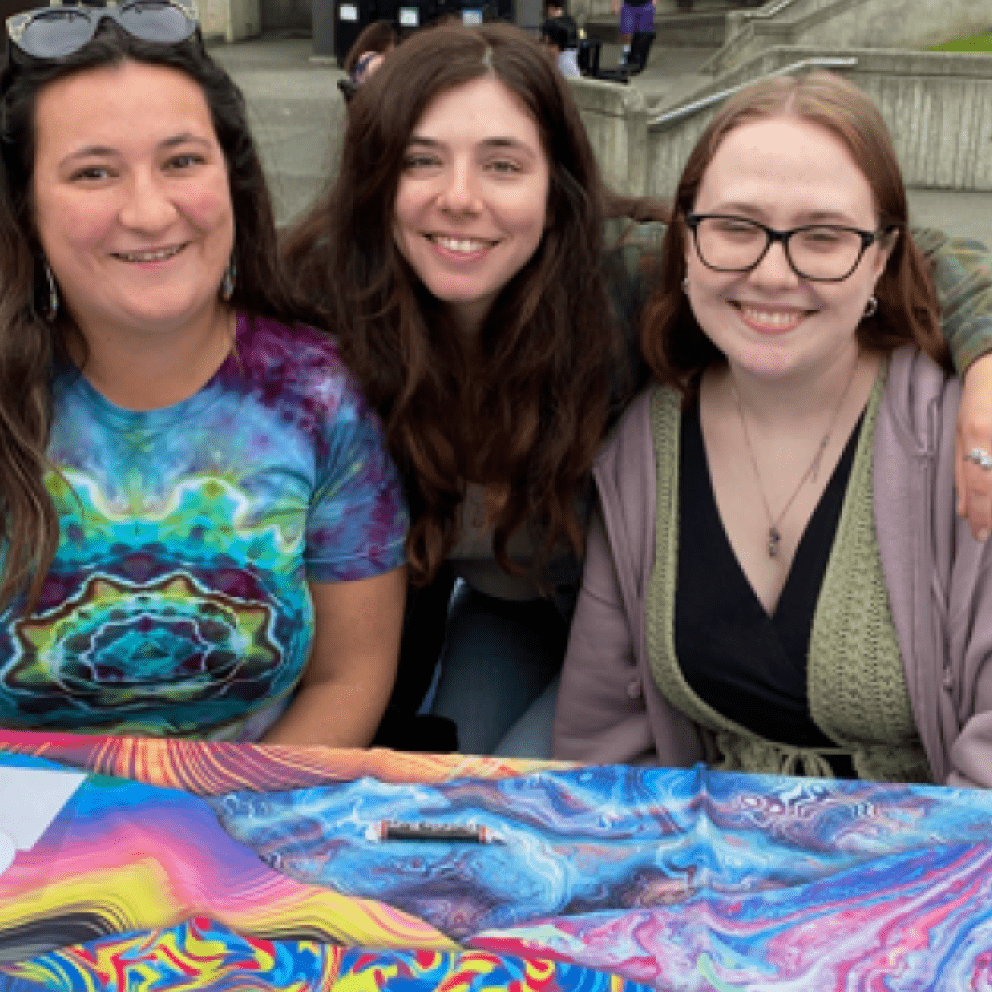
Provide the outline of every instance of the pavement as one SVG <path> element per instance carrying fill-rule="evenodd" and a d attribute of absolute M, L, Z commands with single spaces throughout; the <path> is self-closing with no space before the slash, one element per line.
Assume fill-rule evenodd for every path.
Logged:
<path fill-rule="evenodd" d="M 286 223 L 305 209 L 327 180 L 332 162 L 336 161 L 343 115 L 337 81 L 344 75 L 333 59 L 314 56 L 311 36 L 300 32 L 282 32 L 233 43 L 211 43 L 211 54 L 234 78 L 247 98 L 252 126 L 273 194 L 279 223 Z M 992 245 L 992 193 L 948 190 L 909 189 L 913 222 Z M 643 91 L 649 106 L 676 104 L 707 78 L 698 71 L 714 48 L 660 47 L 652 48 L 647 68 L 630 83 Z M 600 61 L 603 66 L 616 64 L 620 50 L 615 44 L 604 43 Z"/>

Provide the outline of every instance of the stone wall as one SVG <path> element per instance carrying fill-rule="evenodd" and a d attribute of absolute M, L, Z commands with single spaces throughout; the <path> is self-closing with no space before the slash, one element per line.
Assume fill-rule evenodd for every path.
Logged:
<path fill-rule="evenodd" d="M 617 190 L 638 195 L 650 187 L 650 178 L 647 173 L 649 112 L 642 92 L 636 88 L 590 79 L 570 79 L 590 141 L 596 153 L 600 168 L 609 183 Z"/>
<path fill-rule="evenodd" d="M 907 185 L 992 192 L 992 55 L 787 47 L 776 47 L 694 92 L 684 103 L 699 101 L 792 64 L 819 58 L 855 58 L 858 64 L 842 72 L 876 101 L 891 131 Z M 627 193 L 670 197 L 685 161 L 717 104 L 665 122 L 660 111 L 648 109 L 632 88 L 582 79 L 570 81 L 604 174 L 615 187 Z"/>
<path fill-rule="evenodd" d="M 258 35 L 261 29 L 260 0 L 200 0 L 198 5 L 200 25 L 204 37 L 208 40 L 222 40 L 230 42 Z"/>

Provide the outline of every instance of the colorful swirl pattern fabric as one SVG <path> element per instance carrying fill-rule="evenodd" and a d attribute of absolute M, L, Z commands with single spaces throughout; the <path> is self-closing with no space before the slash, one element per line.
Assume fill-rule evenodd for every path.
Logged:
<path fill-rule="evenodd" d="M 200 782 L 204 796 L 92 775 L 33 850 L 20 853 L 0 881 L 0 990 L 18 992 L 34 989 L 333 988 L 341 992 L 463 992 L 638 992 L 642 989 L 774 992 L 821 992 L 992 989 L 992 793 L 931 787 L 626 767 L 565 768 L 390 754 L 182 744 L 166 759 L 160 742 L 51 739 L 45 742 L 0 732 L 1 761 L 48 763 L 23 754 L 33 751 L 78 767 L 119 767 Z M 384 839 L 383 821 L 484 828 L 483 843 Z M 271 788 L 282 766 L 284 788 Z"/>
<path fill-rule="evenodd" d="M 46 954 L 6 969 L 11 992 L 55 988 L 69 992 L 114 992 L 135 989 L 206 989 L 216 991 L 287 989 L 308 992 L 330 988 L 339 972 L 344 949 L 313 941 L 294 940 L 270 941 L 249 938 L 209 919 L 198 918 L 174 927 L 137 934 L 126 934 Z M 0 990 L 5 988 L 0 975 Z"/>
<path fill-rule="evenodd" d="M 263 941 L 247 939 L 209 920 L 197 919 L 180 926 L 141 935 L 127 935 L 44 955 L 9 969 L 6 976 L 0 974 L 0 989 L 4 992 L 40 992 L 43 988 L 70 992 L 128 992 L 133 989 L 226 992 L 275 989 L 308 992 L 482 992 L 505 989 L 509 992 L 650 992 L 647 988 L 567 963 L 509 956 L 474 950 L 456 952 L 406 951 L 378 951 L 333 947 L 311 941 Z"/>
<path fill-rule="evenodd" d="M 11 753 L 47 757 L 63 765 L 204 795 L 217 795 L 244 789 L 259 791 L 279 791 L 335 781 L 348 781 L 367 775 L 388 782 L 437 782 L 465 778 L 496 779 L 521 775 L 543 768 L 568 768 L 570 763 L 446 754 L 439 755 L 376 750 L 283 747 L 157 738 L 147 739 L 0 730 L 0 750 Z"/>
<path fill-rule="evenodd" d="M 421 918 L 460 942 L 502 953 L 550 955 L 661 988 L 861 989 L 885 975 L 884 989 L 966 988 L 992 946 L 992 794 L 967 790 L 658 769 L 609 767 L 546 772 L 497 781 L 470 780 L 412 786 L 361 780 L 279 794 L 238 793 L 212 801 L 226 827 L 281 872 L 352 896 L 379 899 Z M 391 821 L 484 826 L 493 842 L 466 844 L 382 840 L 382 822 Z"/>
<path fill-rule="evenodd" d="M 241 934 L 266 939 L 305 938 L 333 944 L 448 949 L 457 946 L 429 925 L 383 903 L 344 896 L 324 887 L 301 884 L 264 866 L 253 852 L 226 835 L 206 802 L 191 794 L 96 775 L 90 776 L 31 850 L 19 851 L 10 867 L 0 877 L 0 961 L 18 960 L 27 953 L 109 934 L 166 927 L 200 915 L 225 924 Z"/>

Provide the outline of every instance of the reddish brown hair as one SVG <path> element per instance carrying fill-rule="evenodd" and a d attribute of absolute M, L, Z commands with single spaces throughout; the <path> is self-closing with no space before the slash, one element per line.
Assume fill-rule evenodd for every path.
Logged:
<path fill-rule="evenodd" d="M 288 236 L 285 256 L 303 297 L 321 307 L 363 389 L 384 420 L 390 448 L 406 479 L 413 514 L 407 552 L 414 580 L 429 580 L 455 543 L 466 478 L 490 485 L 497 560 L 506 571 L 516 571 L 507 554 L 508 537 L 525 523 L 537 524 L 537 567 L 562 538 L 581 551 L 585 532 L 575 506 L 576 489 L 588 473 L 607 419 L 618 348 L 602 267 L 603 190 L 597 164 L 574 100 L 545 52 L 534 40 L 510 25 L 491 24 L 478 27 L 447 25 L 423 31 L 399 45 L 351 103 L 338 180 Z M 547 229 L 534 255 L 500 292 L 481 330 L 481 354 L 470 362 L 446 306 L 431 295 L 394 245 L 394 204 L 409 137 L 431 102 L 440 94 L 487 75 L 497 78 L 534 117 L 550 167 Z"/>
<path fill-rule="evenodd" d="M 846 79 L 824 71 L 801 77 L 778 76 L 761 79 L 732 96 L 717 112 L 692 150 L 677 187 L 673 220 L 665 237 L 663 277 L 646 309 L 642 326 L 642 348 L 646 359 L 657 379 L 685 391 L 699 373 L 722 355 L 698 325 L 682 289 L 688 233 L 685 217 L 693 211 L 701 181 L 719 146 L 730 132 L 747 123 L 779 116 L 794 117 L 813 124 L 833 135 L 845 146 L 871 186 L 880 228 L 899 232 L 875 291 L 878 301 L 877 313 L 858 324 L 857 338 L 864 347 L 887 352 L 911 340 L 936 361 L 949 370 L 949 353 L 939 326 L 939 308 L 928 265 L 909 234 L 907 199 L 899 165 L 886 125 L 872 100 Z"/>

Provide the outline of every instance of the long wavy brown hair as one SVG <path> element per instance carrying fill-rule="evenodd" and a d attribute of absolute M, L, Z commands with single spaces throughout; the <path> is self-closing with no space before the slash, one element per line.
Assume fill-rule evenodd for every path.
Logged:
<path fill-rule="evenodd" d="M 139 41 L 105 19 L 93 40 L 76 52 L 59 59 L 36 60 L 16 51 L 0 76 L 0 396 L 0 548 L 3 554 L 0 581 L 0 606 L 17 594 L 32 609 L 59 544 L 59 520 L 44 480 L 50 468 L 46 455 L 53 411 L 51 386 L 55 360 L 68 354 L 65 343 L 74 336 L 85 354 L 85 344 L 63 308 L 53 324 L 43 319 L 48 294 L 43 255 L 35 230 L 31 197 L 35 155 L 34 114 L 38 93 L 52 81 L 77 73 L 130 61 L 170 67 L 194 79 L 204 94 L 227 165 L 237 233 L 235 250 L 238 278 L 230 304 L 249 313 L 289 322 L 304 313 L 293 303 L 279 264 L 275 220 L 259 158 L 249 130 L 242 95 L 228 75 L 206 55 L 199 33 L 186 42 L 170 46 Z"/>
<path fill-rule="evenodd" d="M 645 309 L 642 327 L 642 351 L 656 378 L 688 394 L 700 371 L 723 357 L 697 323 L 682 288 L 689 235 L 685 217 L 693 211 L 701 181 L 720 144 L 730 132 L 746 123 L 785 115 L 812 123 L 836 137 L 848 150 L 870 185 L 878 215 L 879 228 L 899 232 L 875 291 L 878 302 L 876 314 L 861 321 L 856 332 L 861 346 L 884 353 L 910 341 L 950 372 L 949 351 L 940 330 L 938 302 L 929 266 L 911 237 L 908 227 L 908 205 L 902 175 L 887 127 L 872 99 L 850 82 L 827 71 L 797 77 L 780 76 L 761 79 L 728 99 L 715 114 L 690 154 L 677 188 L 672 221 L 665 236 L 662 280 Z"/>
<path fill-rule="evenodd" d="M 536 543 L 535 576 L 552 548 L 564 539 L 581 552 L 585 531 L 576 507 L 576 489 L 586 477 L 606 424 L 620 351 L 602 270 L 604 193 L 597 164 L 574 100 L 545 51 L 521 31 L 509 25 L 446 25 L 421 32 L 400 45 L 359 92 L 351 106 L 338 179 L 286 239 L 286 261 L 303 296 L 321 306 L 367 396 L 383 418 L 390 447 L 406 481 L 413 514 L 407 550 L 413 581 L 429 581 L 456 542 L 466 480 L 487 484 L 497 561 L 506 572 L 518 572 L 507 554 L 507 540 L 519 527 L 533 525 Z M 446 305 L 431 295 L 397 249 L 393 232 L 395 198 L 410 135 L 431 102 L 440 94 L 484 76 L 493 76 L 512 92 L 535 119 L 550 169 L 546 232 L 533 256 L 499 293 L 482 328 L 478 352 L 470 359 Z"/>

